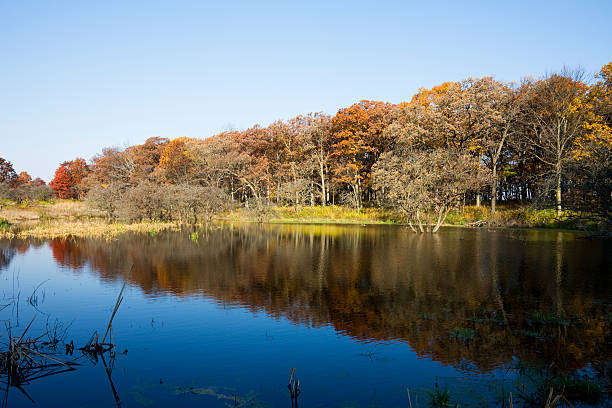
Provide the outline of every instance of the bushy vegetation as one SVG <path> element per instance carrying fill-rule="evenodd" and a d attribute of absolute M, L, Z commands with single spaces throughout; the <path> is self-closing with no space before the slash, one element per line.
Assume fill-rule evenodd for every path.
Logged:
<path fill-rule="evenodd" d="M 43 183 L 31 183 L 21 184 L 15 186 L 11 186 L 5 183 L 0 184 L 0 200 L 3 200 L 7 202 L 14 202 L 18 204 L 39 201 L 47 201 L 53 198 L 53 194 L 52 189 Z"/>

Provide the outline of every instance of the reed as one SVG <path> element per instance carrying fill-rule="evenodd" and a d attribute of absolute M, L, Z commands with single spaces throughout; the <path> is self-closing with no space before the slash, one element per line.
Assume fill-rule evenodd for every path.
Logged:
<path fill-rule="evenodd" d="M 293 408 L 297 408 L 298 406 L 298 398 L 301 392 L 300 388 L 300 384 L 299 380 L 295 379 L 294 381 L 294 378 L 295 368 L 291 368 L 290 378 L 288 386 L 290 392 L 291 406 Z"/>
<path fill-rule="evenodd" d="M 124 283 L 116 301 L 114 308 L 106 328 L 104 335 L 100 341 L 99 338 L 98 333 L 99 332 L 95 331 L 89 341 L 85 346 L 80 348 L 81 351 L 92 354 L 97 355 L 102 355 L 107 352 L 112 350 L 116 347 L 112 341 L 112 323 L 115 316 L 117 312 L 119 307 L 123 300 L 123 294 L 125 287 L 125 283 Z M 109 342 L 106 342 L 107 336 L 110 334 Z"/>
<path fill-rule="evenodd" d="M 11 331 L 11 327 L 7 325 L 8 339 L 8 345 L 6 351 L 0 351 L 0 382 L 6 384 L 7 388 L 10 386 L 14 387 L 21 391 L 30 401 L 34 402 L 33 398 L 25 391 L 24 386 L 35 380 L 69 371 L 75 370 L 76 363 L 72 361 L 63 361 L 47 353 L 42 353 L 41 348 L 42 343 L 40 339 L 47 335 L 47 332 L 35 338 L 27 337 L 29 331 L 37 317 L 39 313 L 36 313 L 22 334 L 18 337 L 13 337 Z"/>

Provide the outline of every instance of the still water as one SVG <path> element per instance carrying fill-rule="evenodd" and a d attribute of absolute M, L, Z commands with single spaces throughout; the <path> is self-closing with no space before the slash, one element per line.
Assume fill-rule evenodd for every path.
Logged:
<path fill-rule="evenodd" d="M 124 236 L 113 239 L 58 239 L 47 241 L 0 241 L 0 321 L 0 343 L 7 344 L 7 327 L 11 324 L 13 335 L 20 335 L 36 313 L 29 335 L 35 337 L 54 327 L 68 344 L 72 339 L 77 349 L 86 344 L 95 330 L 102 336 L 122 285 L 126 283 L 124 298 L 112 326 L 116 353 L 98 361 L 75 350 L 73 357 L 64 355 L 65 345 L 58 343 L 56 356 L 79 363 L 75 370 L 29 381 L 21 389 L 12 386 L 2 397 L 4 406 L 79 407 L 188 407 L 290 407 L 289 376 L 292 366 L 300 383 L 299 405 L 305 407 L 408 407 L 407 387 L 414 405 L 428 406 L 431 391 L 449 389 L 451 400 L 465 406 L 500 405 L 512 390 L 515 404 L 528 401 L 542 385 L 537 382 L 544 377 L 590 378 L 604 389 L 609 386 L 612 356 L 612 241 L 586 238 L 574 233 L 551 231 L 501 231 L 445 229 L 436 234 L 416 234 L 397 226 L 219 225 L 207 228 Z"/>

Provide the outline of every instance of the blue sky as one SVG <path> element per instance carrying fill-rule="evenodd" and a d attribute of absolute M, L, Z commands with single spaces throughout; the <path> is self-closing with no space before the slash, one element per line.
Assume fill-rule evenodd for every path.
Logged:
<path fill-rule="evenodd" d="M 612 60 L 612 1 L 565 2 L 561 1 L 439 1 L 435 2 L 383 1 L 215 1 L 33 1 L 0 0 L 0 156 L 12 162 L 17 171 L 27 170 L 31 175 L 49 181 L 60 162 L 78 157 L 89 159 L 104 147 L 137 144 L 154 135 L 171 138 L 183 136 L 204 138 L 228 128 L 241 129 L 320 110 L 330 114 L 361 99 L 383 100 L 396 103 L 408 100 L 419 87 L 429 87 L 451 80 L 492 75 L 502 81 L 520 80 L 523 76 L 538 76 L 568 66 L 581 66 L 591 74 Z"/>

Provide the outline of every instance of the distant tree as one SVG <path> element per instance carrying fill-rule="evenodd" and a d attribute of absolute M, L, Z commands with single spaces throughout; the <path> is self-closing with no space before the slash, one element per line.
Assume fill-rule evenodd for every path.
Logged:
<path fill-rule="evenodd" d="M 126 184 L 119 182 L 102 185 L 94 185 L 89 191 L 87 195 L 87 200 L 96 208 L 104 212 L 107 218 L 110 222 L 114 222 L 118 216 L 117 211 L 121 204 L 123 197 L 128 186 Z"/>
<path fill-rule="evenodd" d="M 371 168 L 381 154 L 391 147 L 393 140 L 384 130 L 389 123 L 392 105 L 388 103 L 363 100 L 348 108 L 340 109 L 331 121 L 333 136 L 333 142 L 331 155 L 334 165 L 334 178 L 336 182 L 346 184 L 350 189 L 354 197 L 355 207 L 358 211 L 361 207 L 364 188 L 369 186 Z"/>
<path fill-rule="evenodd" d="M 67 199 L 72 198 L 83 198 L 86 192 L 82 183 L 89 172 L 89 168 L 84 159 L 78 158 L 74 160 L 61 163 L 59 168 L 56 170 L 54 178 L 49 184 L 49 185 L 53 190 L 56 197 Z"/>
<path fill-rule="evenodd" d="M 312 147 L 310 153 L 317 168 L 319 181 L 316 184 L 320 187 L 321 201 L 321 205 L 325 206 L 328 201 L 329 164 L 331 155 L 332 145 L 331 118 L 327 115 L 320 113 L 314 113 L 303 117 L 301 129 L 308 135 Z"/>
<path fill-rule="evenodd" d="M 384 154 L 374 167 L 374 174 L 376 185 L 387 190 L 388 204 L 403 213 L 413 231 L 428 232 L 437 232 L 447 216 L 454 203 L 468 191 L 477 190 L 489 182 L 487 168 L 479 168 L 478 160 L 471 155 L 460 152 L 452 148 L 437 148 L 430 150 L 416 150 L 407 146 Z"/>
<path fill-rule="evenodd" d="M 532 148 L 530 152 L 535 158 L 547 167 L 547 174 L 552 176 L 556 213 L 559 218 L 562 214 L 562 182 L 565 175 L 566 165 L 571 158 L 575 142 L 582 136 L 587 112 L 582 102 L 586 94 L 588 87 L 581 81 L 582 73 L 578 71 L 564 71 L 559 74 L 553 74 L 545 78 L 529 84 L 527 105 L 528 113 L 526 119 L 529 129 L 520 134 Z"/>
<path fill-rule="evenodd" d="M 148 179 L 152 179 L 152 173 L 159 164 L 162 155 L 164 150 L 170 141 L 168 138 L 152 137 L 146 140 L 144 144 L 133 146 L 126 149 L 126 153 L 131 157 L 134 165 L 134 170 L 132 174 L 133 181 L 138 181 Z"/>
<path fill-rule="evenodd" d="M 190 177 L 190 172 L 193 166 L 193 159 L 186 147 L 187 143 L 192 139 L 186 137 L 182 137 L 171 140 L 165 147 L 160 157 L 156 172 L 161 181 L 169 183 L 178 183 L 187 182 Z"/>
<path fill-rule="evenodd" d="M 88 174 L 86 183 L 91 186 L 100 185 L 108 185 L 112 183 L 130 183 L 136 167 L 132 155 L 127 151 L 123 151 L 118 148 L 104 148 L 101 154 L 94 157 Z"/>
<path fill-rule="evenodd" d="M 583 105 L 586 112 L 584 127 L 584 133 L 576 139 L 573 151 L 573 157 L 568 164 L 568 190 L 565 201 L 566 207 L 577 213 L 580 218 L 594 219 L 606 225 L 608 229 L 612 227 L 612 62 L 602 68 L 597 77 L 598 81 L 591 87 L 583 100 Z"/>
<path fill-rule="evenodd" d="M 25 171 L 21 171 L 23 172 L 20 172 L 17 179 L 17 183 L 21 185 L 25 184 L 29 184 L 32 180 L 32 177 Z"/>
<path fill-rule="evenodd" d="M 14 186 L 17 181 L 18 177 L 14 169 L 13 168 L 12 163 L 0 157 L 0 183 L 4 183 L 10 186 Z"/>
<path fill-rule="evenodd" d="M 517 136 L 520 129 L 519 125 L 520 115 L 522 111 L 521 93 L 515 91 L 509 86 L 496 81 L 489 77 L 465 81 L 469 84 L 465 89 L 464 97 L 468 102 L 471 111 L 470 113 L 475 119 L 471 126 L 474 133 L 471 145 L 471 149 L 481 156 L 483 161 L 491 169 L 491 214 L 495 213 L 498 191 L 500 165 L 509 159 L 508 140 Z"/>
<path fill-rule="evenodd" d="M 296 213 L 299 213 L 301 209 L 311 195 L 312 191 L 312 183 L 309 179 L 300 178 L 298 179 L 281 184 L 277 192 L 280 203 L 285 204 L 292 205 Z"/>
<path fill-rule="evenodd" d="M 74 198 L 77 196 L 73 190 L 69 169 L 63 163 L 55 172 L 54 177 L 49 184 L 53 190 L 56 197 L 63 198 Z"/>
<path fill-rule="evenodd" d="M 120 217 L 129 221 L 141 221 L 146 219 L 156 221 L 167 221 L 171 219 L 171 202 L 168 185 L 158 185 L 144 181 L 137 185 L 126 190 L 118 204 L 117 211 Z"/>
<path fill-rule="evenodd" d="M 167 192 L 169 199 L 172 204 L 172 212 L 171 217 L 183 223 L 197 223 L 203 220 L 208 222 L 212 220 L 215 215 L 222 213 L 231 208 L 231 202 L 228 198 L 228 195 L 221 189 L 215 186 L 203 186 L 195 185 L 182 184 L 176 185 L 166 186 Z"/>

